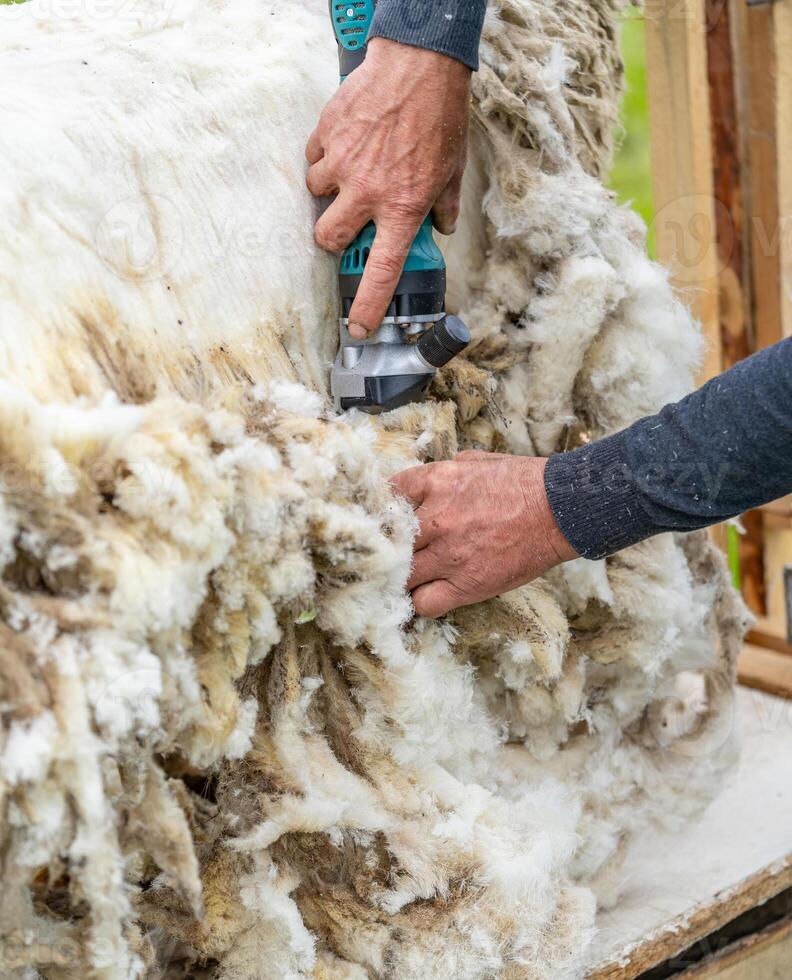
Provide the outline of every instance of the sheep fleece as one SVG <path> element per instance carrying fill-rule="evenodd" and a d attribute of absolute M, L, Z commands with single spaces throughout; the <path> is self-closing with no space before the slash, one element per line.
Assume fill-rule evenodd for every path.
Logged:
<path fill-rule="evenodd" d="M 113 0 L 72 4 L 39 1 L 1 8 L 0 175 L 0 843 L 0 974 L 10 980 L 453 978 L 580 978 L 598 904 L 618 902 L 620 861 L 647 820 L 677 826 L 705 807 L 735 756 L 731 717 L 733 675 L 744 615 L 707 536 L 656 538 L 603 563 L 576 562 L 512 593 L 433 622 L 414 619 L 406 590 L 415 517 L 388 487 L 394 471 L 468 448 L 548 455 L 612 432 L 689 390 L 702 343 L 696 326 L 644 249 L 644 228 L 600 183 L 612 149 L 621 83 L 614 0 L 491 0 L 474 91 L 472 148 L 459 233 L 445 245 L 450 268 L 449 304 L 471 323 L 475 345 L 437 377 L 430 401 L 375 418 L 332 414 L 327 380 L 336 340 L 335 262 L 311 242 L 317 206 L 304 187 L 303 145 L 338 81 L 335 48 L 323 0 Z"/>

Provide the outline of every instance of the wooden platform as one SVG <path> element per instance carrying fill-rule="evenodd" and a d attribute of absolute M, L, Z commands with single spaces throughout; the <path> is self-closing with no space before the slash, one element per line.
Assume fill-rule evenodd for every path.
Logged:
<path fill-rule="evenodd" d="M 764 691 L 774 695 L 792 700 L 792 656 L 766 648 L 759 647 L 748 644 L 741 655 L 738 664 L 739 681 L 744 686 Z"/>
<path fill-rule="evenodd" d="M 624 868 L 625 895 L 617 908 L 600 914 L 598 935 L 593 948 L 589 980 L 632 980 L 651 968 L 668 961 L 733 920 L 792 887 L 792 702 L 754 690 L 739 688 L 737 716 L 744 732 L 744 750 L 738 771 L 700 823 L 677 836 L 647 830 L 643 845 L 635 847 Z M 678 976 L 758 980 L 792 977 L 792 925 L 777 922 L 771 929 L 718 953 Z M 747 956 L 769 957 L 769 972 L 760 972 L 756 960 L 746 967 Z M 783 966 L 783 972 L 774 972 L 777 959 Z"/>

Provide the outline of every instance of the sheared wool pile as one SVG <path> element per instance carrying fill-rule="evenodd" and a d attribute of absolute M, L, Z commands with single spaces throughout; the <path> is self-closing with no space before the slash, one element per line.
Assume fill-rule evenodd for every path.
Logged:
<path fill-rule="evenodd" d="M 469 448 L 549 455 L 612 431 L 687 391 L 701 345 L 697 329 L 645 252 L 641 224 L 599 184 L 611 152 L 621 75 L 614 23 L 618 0 L 491 0 L 474 100 L 473 149 L 460 231 L 448 245 L 452 305 L 472 324 L 476 345 L 438 377 L 431 401 L 375 419 L 332 415 L 326 385 L 336 341 L 335 262 L 311 244 L 316 207 L 304 187 L 303 144 L 337 83 L 336 55 L 323 0 L 151 0 L 63 6 L 34 2 L 0 9 L 0 478 L 0 975 L 6 980 L 453 978 L 580 978 L 597 902 L 618 900 L 620 858 L 649 819 L 675 826 L 702 810 L 735 756 L 730 696 L 744 613 L 706 536 L 654 539 L 604 563 L 576 562 L 518 591 L 435 622 L 415 620 L 405 591 L 415 519 L 386 483 L 396 470 Z"/>

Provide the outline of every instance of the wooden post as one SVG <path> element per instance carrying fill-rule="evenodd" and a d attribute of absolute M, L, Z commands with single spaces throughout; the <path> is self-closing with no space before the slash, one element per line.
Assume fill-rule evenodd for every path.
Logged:
<path fill-rule="evenodd" d="M 756 349 L 762 349 L 775 343 L 783 337 L 780 249 L 780 200 L 777 111 L 778 77 L 779 64 L 774 26 L 774 3 L 745 5 L 744 53 L 748 142 L 748 163 L 750 170 L 750 249 L 754 288 L 754 314 Z"/>
<path fill-rule="evenodd" d="M 781 248 L 780 273 L 782 288 L 781 316 L 783 337 L 792 337 L 792 63 L 792 0 L 779 0 L 774 7 L 776 46 L 778 54 L 776 101 L 777 138 L 779 169 L 780 244 Z"/>
<path fill-rule="evenodd" d="M 732 42 L 732 15 L 730 5 L 726 0 L 705 0 L 707 64 L 712 142 L 712 158 L 717 250 L 719 267 L 719 304 L 722 369 L 726 370 L 752 353 L 750 321 L 751 315 L 751 294 L 746 233 L 744 199 L 746 192 L 743 159 L 743 144 L 735 54 Z"/>
<path fill-rule="evenodd" d="M 739 7 L 740 28 L 736 36 L 736 50 L 743 63 L 744 112 L 746 123 L 745 155 L 748 178 L 749 219 L 748 240 L 752 288 L 753 347 L 758 351 L 792 335 L 792 46 L 792 0 L 752 3 L 743 0 Z M 762 510 L 745 515 L 744 522 L 753 530 L 747 546 L 756 551 L 756 533 L 761 530 L 764 580 L 759 604 L 750 603 L 761 617 L 752 635 L 754 643 L 782 647 L 792 654 L 792 647 L 786 646 L 787 616 L 783 578 L 784 566 L 792 564 L 792 524 Z M 746 599 L 758 593 L 755 582 Z"/>
<path fill-rule="evenodd" d="M 751 249 L 744 202 L 750 195 L 749 172 L 746 164 L 746 135 L 743 130 L 745 92 L 739 84 L 739 51 L 734 42 L 742 22 L 745 0 L 705 0 L 707 64 L 712 141 L 714 208 L 719 268 L 719 296 L 721 368 L 726 370 L 751 354 L 753 349 Z M 750 608 L 759 616 L 767 612 L 764 552 L 764 527 L 761 513 L 745 514 L 742 520 L 743 533 L 739 536 L 739 554 L 743 595 Z"/>
<path fill-rule="evenodd" d="M 707 343 L 706 359 L 699 379 L 703 382 L 721 372 L 722 354 L 719 300 L 719 261 L 714 197 L 712 140 L 707 62 L 706 13 L 704 0 L 680 0 L 676 2 L 647 3 L 645 13 L 648 81 L 652 148 L 652 178 L 658 259 L 670 268 L 674 284 L 702 324 Z"/>

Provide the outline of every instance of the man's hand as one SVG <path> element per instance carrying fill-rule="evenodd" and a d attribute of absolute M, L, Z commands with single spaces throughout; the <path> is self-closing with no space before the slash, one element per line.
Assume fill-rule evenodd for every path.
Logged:
<path fill-rule="evenodd" d="M 521 586 L 561 563 L 579 557 L 558 528 L 547 499 L 544 484 L 545 459 L 472 452 L 464 452 L 453 461 L 419 466 L 396 475 L 391 481 L 396 490 L 412 502 L 421 526 L 416 540 L 413 571 L 408 584 L 417 614 L 434 619 L 459 606 L 476 603 Z"/>
<path fill-rule="evenodd" d="M 471 72 L 464 64 L 444 55 L 380 38 L 370 40 L 365 62 L 349 76 L 324 111 L 307 147 L 308 187 L 315 196 L 339 195 L 315 226 L 316 243 L 329 251 L 342 252 L 371 219 L 377 224 L 377 235 L 350 318 L 349 333 L 359 340 L 378 329 L 394 293 L 410 247 L 424 218 L 432 211 L 435 226 L 443 234 L 452 234 L 458 216 L 462 178 L 466 164 Z"/>

